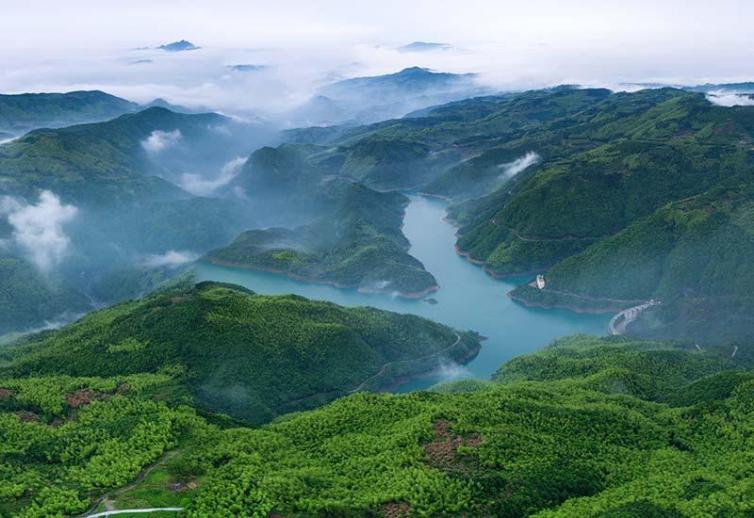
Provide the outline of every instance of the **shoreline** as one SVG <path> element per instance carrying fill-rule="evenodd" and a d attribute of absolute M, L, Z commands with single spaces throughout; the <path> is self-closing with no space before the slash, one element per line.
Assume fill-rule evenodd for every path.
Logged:
<path fill-rule="evenodd" d="M 361 392 L 381 393 L 386 392 L 394 393 L 395 389 L 407 383 L 429 377 L 441 371 L 441 367 L 439 365 L 427 370 L 423 370 L 417 373 L 398 376 L 379 384 L 371 389 L 362 389 L 363 385 L 378 376 L 384 367 L 373 376 L 363 382 L 353 390 L 338 389 L 314 394 L 286 402 L 274 409 L 278 416 L 297 411 L 295 407 L 304 405 L 308 402 L 316 401 L 323 397 L 331 401 Z M 450 358 L 442 354 L 462 342 L 462 337 L 458 333 L 458 340 L 449 347 L 430 356 L 397 361 L 391 363 L 404 362 L 419 362 L 443 357 L 459 365 L 466 365 L 475 359 L 481 350 L 482 342 L 487 338 L 479 336 L 472 346 L 465 350 L 458 359 Z"/>
<path fill-rule="evenodd" d="M 359 285 L 349 285 L 323 279 L 315 279 L 293 273 L 289 271 L 273 268 L 234 262 L 211 258 L 203 258 L 199 261 L 218 266 L 256 271 L 281 275 L 298 282 L 329 286 L 343 290 L 354 290 L 360 293 L 371 294 L 382 294 L 394 296 L 412 300 L 419 300 L 441 289 L 438 283 L 423 290 L 417 291 L 407 291 L 363 288 Z"/>
<path fill-rule="evenodd" d="M 369 392 L 393 392 L 402 385 L 415 381 L 431 377 L 442 370 L 442 366 L 438 365 L 428 370 L 406 375 L 399 376 L 376 386 Z M 461 356 L 456 359 L 445 356 L 445 358 L 454 363 L 461 366 L 465 366 L 477 357 L 482 347 L 482 342 L 487 338 L 479 336 L 472 347 L 465 350 Z M 461 340 L 459 334 L 459 339 L 451 348 L 459 344 Z M 421 357 L 410 361 L 422 361 Z M 439 358 L 439 353 L 435 353 L 434 357 Z"/>
<path fill-rule="evenodd" d="M 513 301 L 526 307 L 544 309 L 562 309 L 581 314 L 610 314 L 622 311 L 622 309 L 613 308 L 604 306 L 583 307 L 564 303 L 560 303 L 550 304 L 542 302 L 535 302 L 513 294 L 514 289 L 505 294 Z"/>
<path fill-rule="evenodd" d="M 497 280 L 510 279 L 518 277 L 529 276 L 539 274 L 547 271 L 547 269 L 542 269 L 523 272 L 507 273 L 499 273 L 492 270 L 488 267 L 486 261 L 476 259 L 471 257 L 470 253 L 462 251 L 457 244 L 454 247 L 456 254 L 475 266 L 479 266 L 483 271 L 486 274 L 492 278 Z"/>
<path fill-rule="evenodd" d="M 634 302 L 630 301 L 625 301 L 627 305 L 622 304 L 618 305 L 600 304 L 597 300 L 595 306 L 581 306 L 565 303 L 560 303 L 550 304 L 542 302 L 536 302 L 513 294 L 515 289 L 505 293 L 511 300 L 525 307 L 543 309 L 561 309 L 573 312 L 579 314 L 593 314 L 597 315 L 608 314 L 616 314 L 622 312 L 630 304 Z M 461 250 L 456 240 L 454 248 L 457 255 L 470 263 L 481 268 L 487 275 L 496 280 L 501 280 L 519 277 L 536 275 L 546 272 L 547 268 L 518 273 L 501 274 L 492 270 L 487 266 L 487 262 L 472 257 L 470 252 L 466 252 Z M 459 223 L 449 216 L 446 210 L 443 220 L 458 229 L 461 229 Z M 420 193 L 424 196 L 443 199 L 443 197 L 426 193 Z M 458 230 L 455 235 L 458 237 Z M 578 295 L 574 294 L 572 295 L 578 297 Z"/>
<path fill-rule="evenodd" d="M 386 384 L 375 389 L 374 392 L 387 392 L 394 393 L 400 386 L 411 382 L 430 378 L 443 370 L 438 366 L 428 371 L 408 376 L 399 377 Z M 480 338 L 475 347 L 471 348 L 460 358 L 452 361 L 458 365 L 463 366 L 467 365 L 476 358 L 481 350 L 483 338 Z M 420 390 L 427 390 L 425 389 L 417 389 Z"/>

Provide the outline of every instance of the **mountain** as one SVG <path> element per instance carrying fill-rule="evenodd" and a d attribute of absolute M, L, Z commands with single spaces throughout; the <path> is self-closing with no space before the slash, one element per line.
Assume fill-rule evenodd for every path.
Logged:
<path fill-rule="evenodd" d="M 725 83 L 717 84 L 709 83 L 694 86 L 684 87 L 684 89 L 691 91 L 707 93 L 712 92 L 728 92 L 743 93 L 747 92 L 752 93 L 754 92 L 754 82 L 742 82 L 738 83 Z"/>
<path fill-rule="evenodd" d="M 733 265 L 749 253 L 746 239 L 735 238 L 734 245 L 718 248 L 721 256 L 708 264 L 697 256 L 702 248 L 693 251 L 693 238 L 700 243 L 727 242 L 721 235 L 748 233 L 744 210 L 727 207 L 732 202 L 743 208 L 751 197 L 751 160 L 749 144 L 754 136 L 754 112 L 747 107 L 724 108 L 712 105 L 700 95 L 670 90 L 671 98 L 661 100 L 645 113 L 623 119 L 617 124 L 593 126 L 606 137 L 596 147 L 541 165 L 485 198 L 453 209 L 461 224 L 458 250 L 481 263 L 494 275 L 507 275 L 546 270 L 545 278 L 554 281 L 541 292 L 523 286 L 513 296 L 529 304 L 596 310 L 624 308 L 658 297 L 665 305 L 648 312 L 661 317 L 649 327 L 662 336 L 692 336 L 720 341 L 748 337 L 750 299 L 745 293 L 750 281 Z M 682 208 L 692 197 L 699 197 L 707 208 L 690 212 Z M 568 131 L 594 144 L 596 135 L 583 135 L 583 126 Z M 671 218 L 664 207 L 673 202 L 680 203 Z M 726 227 L 722 221 L 737 217 L 741 223 Z M 700 218 L 708 210 L 721 219 Z M 569 148 L 559 145 L 561 153 Z"/>
<path fill-rule="evenodd" d="M 226 67 L 233 71 L 240 72 L 255 72 L 267 69 L 267 65 L 253 64 L 236 64 L 234 65 L 229 65 Z"/>
<path fill-rule="evenodd" d="M 423 108 L 485 93 L 488 90 L 477 83 L 475 74 L 457 74 L 437 72 L 425 68 L 410 67 L 396 73 L 369 77 L 359 77 L 343 80 L 322 87 L 310 101 L 296 110 L 291 116 L 292 120 L 300 126 L 314 126 L 347 123 L 352 125 L 356 123 L 361 124 L 401 117 L 416 110 Z"/>
<path fill-rule="evenodd" d="M 276 148 L 263 147 L 253 153 L 229 188 L 233 192 L 241 190 L 250 204 L 257 208 L 256 226 L 273 228 L 248 230 L 240 235 L 229 245 L 210 252 L 204 260 L 228 266 L 251 268 L 283 274 L 292 278 L 367 291 L 395 293 L 410 297 L 420 297 L 437 288 L 437 282 L 421 263 L 408 253 L 410 245 L 402 232 L 403 216 L 409 198 L 396 192 L 380 192 L 362 183 L 361 179 L 334 174 L 341 159 L 324 146 L 285 144 Z M 355 174 L 355 167 L 347 170 Z"/>
<path fill-rule="evenodd" d="M 709 341 L 749 339 L 751 304 L 746 291 L 754 287 L 734 264 L 748 257 L 747 239 L 730 237 L 720 249 L 720 268 L 696 259 L 690 252 L 673 251 L 675 241 L 691 230 L 676 222 L 672 228 L 665 222 L 667 204 L 686 204 L 697 198 L 722 220 L 731 217 L 729 203 L 744 207 L 751 197 L 752 167 L 751 145 L 754 140 L 754 108 L 747 106 L 722 106 L 711 103 L 702 93 L 672 88 L 649 89 L 631 93 L 563 86 L 557 88 L 467 99 L 421 110 L 409 117 L 356 127 L 288 132 L 289 152 L 296 148 L 312 170 L 325 170 L 381 190 L 411 189 L 452 200 L 448 216 L 459 225 L 457 251 L 496 277 L 544 273 L 549 284 L 541 291 L 524 284 L 512 294 L 515 299 L 531 305 L 593 311 L 616 311 L 657 298 L 664 303 L 648 310 L 627 330 L 653 337 L 692 336 Z M 748 235 L 744 208 L 734 209 L 741 222 L 724 229 L 712 221 L 706 228 L 693 228 L 711 242 L 719 242 L 718 232 Z M 652 225 L 640 222 L 654 216 Z M 684 272 L 682 280 L 673 271 Z"/>
<path fill-rule="evenodd" d="M 75 91 L 66 93 L 29 93 L 10 95 L 0 93 L 0 132 L 16 136 L 37 128 L 54 128 L 78 124 L 108 120 L 140 109 L 137 104 L 101 91 Z"/>
<path fill-rule="evenodd" d="M 370 308 L 344 308 L 331 303 L 312 301 L 296 296 L 262 296 L 235 286 L 212 283 L 202 283 L 159 291 L 142 300 L 132 301 L 92 313 L 76 323 L 37 339 L 31 339 L 14 353 L 14 361 L 7 373 L 12 376 L 45 375 L 97 376 L 108 377 L 172 371 L 181 373 L 175 380 L 175 397 L 187 397 L 198 407 L 210 412 L 220 412 L 255 423 L 267 421 L 280 414 L 322 404 L 355 389 L 385 387 L 400 379 L 436 368 L 439 361 L 474 357 L 478 348 L 478 340 L 473 334 L 459 334 L 451 329 L 414 316 L 395 314 Z"/>
<path fill-rule="evenodd" d="M 157 49 L 166 51 L 171 52 L 178 52 L 196 50 L 201 48 L 186 40 L 181 40 L 170 43 L 161 45 Z"/>
<path fill-rule="evenodd" d="M 343 98 L 351 96 L 359 96 L 365 93 L 385 93 L 390 94 L 410 92 L 423 92 L 433 90 L 437 88 L 450 89 L 467 85 L 469 81 L 475 78 L 476 74 L 457 74 L 436 72 L 426 68 L 416 67 L 408 67 L 396 73 L 369 77 L 359 77 L 343 80 L 326 86 L 321 90 L 323 94 L 338 98 Z"/>
<path fill-rule="evenodd" d="M 171 111 L 177 113 L 195 114 L 200 113 L 207 113 L 207 111 L 199 111 L 195 110 L 171 103 L 166 100 L 162 98 L 156 98 L 147 104 L 142 106 L 142 109 L 146 109 L 154 107 L 163 108 Z"/>
<path fill-rule="evenodd" d="M 463 198 L 480 191 L 480 184 L 500 186 L 501 166 L 534 151 L 544 156 L 548 146 L 555 152 L 555 144 L 547 142 L 548 135 L 543 127 L 592 107 L 610 95 L 609 90 L 585 90 L 569 88 L 551 90 L 473 98 L 423 110 L 410 117 L 337 130 L 310 129 L 286 133 L 287 140 L 297 142 L 299 153 L 309 157 L 308 161 L 381 190 L 417 189 L 436 195 Z M 647 104 L 637 104 L 636 109 L 646 108 Z"/>
<path fill-rule="evenodd" d="M 0 327 L 0 333 L 44 325 L 65 313 L 72 316 L 94 304 L 113 302 L 141 295 L 181 271 L 177 262 L 188 263 L 212 249 L 228 244 L 239 232 L 254 225 L 253 208 L 240 198 L 195 197 L 180 186 L 200 185 L 202 194 L 231 180 L 241 167 L 237 156 L 255 142 L 247 127 L 215 114 L 181 114 L 154 107 L 107 121 L 53 129 L 38 129 L 0 147 L 0 255 L 14 264 L 13 275 L 0 277 L 0 298 L 18 301 L 18 312 L 8 312 Z M 50 304 L 38 302 L 45 293 L 50 296 Z M 148 267 L 153 262 L 161 267 Z"/>
<path fill-rule="evenodd" d="M 314 170 L 322 169 L 380 190 L 409 189 L 452 200 L 449 216 L 459 225 L 458 251 L 496 277 L 544 273 L 548 284 L 542 291 L 525 284 L 511 294 L 517 301 L 536 306 L 572 308 L 581 311 L 617 311 L 657 298 L 663 303 L 648 310 L 627 329 L 651 337 L 689 337 L 716 342 L 748 338 L 753 301 L 745 294 L 754 287 L 735 264 L 745 264 L 748 256 L 746 206 L 751 198 L 752 172 L 751 144 L 754 139 L 754 108 L 747 106 L 722 106 L 711 103 L 702 93 L 672 88 L 649 89 L 631 93 L 563 86 L 549 89 L 467 99 L 421 110 L 408 117 L 355 127 L 300 130 L 286 134 L 290 154 L 296 150 Z M 716 266 L 695 256 L 687 241 L 698 231 L 697 242 L 719 242 Z M 693 230 L 682 222 L 688 210 L 680 208 L 697 202 L 705 207 L 692 213 L 711 212 L 717 218 Z M 701 215 L 690 220 L 701 225 Z"/>
<path fill-rule="evenodd" d="M 65 199 L 81 203 L 104 204 L 146 196 L 169 197 L 181 196 L 179 189 L 155 175 L 159 171 L 149 161 L 147 145 L 151 136 L 157 151 L 162 150 L 170 139 L 192 139 L 206 133 L 209 125 L 222 123 L 225 119 L 217 114 L 187 115 L 174 113 L 162 108 L 151 108 L 137 113 L 127 114 L 106 122 L 77 125 L 64 128 L 36 130 L 0 148 L 0 193 L 24 196 L 30 196 L 40 189 L 51 190 Z"/>
<path fill-rule="evenodd" d="M 195 410 L 195 400 L 184 389 L 199 387 L 204 372 L 221 361 L 262 355 L 259 362 L 229 363 L 224 377 L 247 370 L 262 373 L 278 369 L 281 355 L 300 358 L 268 379 L 247 378 L 253 385 L 291 393 L 304 378 L 318 384 L 347 373 L 351 349 L 335 342 L 330 352 L 337 368 L 322 371 L 323 381 L 315 376 L 329 355 L 307 360 L 306 338 L 340 331 L 357 342 L 366 320 L 372 332 L 390 338 L 394 320 L 405 338 L 417 333 L 405 318 L 363 309 L 346 310 L 293 297 L 260 297 L 220 285 L 207 285 L 100 312 L 73 327 L 20 346 L 0 376 L 0 430 L 3 434 L 0 512 L 16 515 L 85 514 L 110 506 L 116 509 L 179 506 L 188 516 L 247 515 L 449 516 L 639 516 L 732 515 L 754 511 L 746 492 L 750 486 L 751 396 L 754 385 L 751 353 L 730 357 L 730 348 L 699 348 L 678 343 L 578 336 L 560 340 L 541 352 L 513 359 L 499 370 L 493 381 L 464 381 L 406 395 L 355 393 L 316 410 L 294 413 L 255 429 L 228 418 Z M 53 367 L 52 341 L 68 353 Z M 222 388 L 241 399 L 245 392 L 227 381 Z M 201 327 L 194 318 L 196 304 L 207 310 Z M 448 330 L 416 319 L 443 336 Z M 295 335 L 293 346 L 280 338 Z M 242 336 L 255 339 L 240 347 Z M 128 327 L 138 315 L 140 325 Z"/>
<path fill-rule="evenodd" d="M 59 320 L 69 320 L 73 316 L 89 310 L 91 306 L 88 299 L 70 283 L 62 280 L 48 278 L 32 264 L 24 258 L 0 252 L 0 316 L 0 335 L 14 331 L 24 331 L 40 326 L 51 325 Z"/>
<path fill-rule="evenodd" d="M 310 282 L 331 284 L 343 288 L 356 288 L 362 291 L 394 293 L 410 297 L 421 297 L 438 288 L 437 282 L 418 260 L 409 255 L 409 243 L 401 231 L 405 206 L 409 199 L 399 193 L 379 193 L 360 184 L 338 179 L 329 181 L 321 195 L 322 214 L 318 215 L 314 222 L 294 229 L 277 228 L 245 231 L 226 247 L 211 252 L 203 259 L 216 264 L 274 272 Z"/>
<path fill-rule="evenodd" d="M 401 52 L 423 52 L 439 50 L 447 50 L 452 48 L 452 46 L 448 44 L 444 43 L 430 42 L 416 41 L 409 44 L 403 45 L 397 49 Z"/>
<path fill-rule="evenodd" d="M 652 299 L 661 300 L 662 304 L 642 313 L 641 318 L 627 326 L 630 333 L 658 337 L 692 337 L 704 343 L 748 341 L 754 338 L 752 317 L 754 280 L 747 265 L 754 259 L 754 242 L 751 237 L 754 218 L 754 198 L 750 185 L 744 188 L 720 189 L 664 206 L 649 216 L 630 225 L 615 235 L 599 241 L 582 252 L 559 263 L 546 273 L 547 285 L 544 291 L 525 286 L 513 292 L 512 296 L 530 304 L 552 305 L 590 309 L 613 306 L 617 309 Z"/>

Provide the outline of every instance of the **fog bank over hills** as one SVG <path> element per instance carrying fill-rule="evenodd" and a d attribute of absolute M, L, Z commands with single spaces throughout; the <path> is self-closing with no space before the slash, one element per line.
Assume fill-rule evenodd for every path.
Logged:
<path fill-rule="evenodd" d="M 268 43 L 251 37 L 242 44 L 215 43 L 213 37 L 205 40 L 186 27 L 172 39 L 145 38 L 136 35 L 128 42 L 71 50 L 54 45 L 44 49 L 24 48 L 21 53 L 9 47 L 0 48 L 0 64 L 5 72 L 0 79 L 0 92 L 7 93 L 101 90 L 143 105 L 157 99 L 199 111 L 215 111 L 247 119 L 262 118 L 293 127 L 307 121 L 289 117 L 292 111 L 322 103 L 329 85 L 347 79 L 388 74 L 415 67 L 456 74 L 476 74 L 474 83 L 488 91 L 522 90 L 564 84 L 577 84 L 615 89 L 634 89 L 648 85 L 689 85 L 735 83 L 751 79 L 741 73 L 738 63 L 751 60 L 751 46 L 735 46 L 735 51 L 722 53 L 719 42 L 707 46 L 683 47 L 681 41 L 655 47 L 648 39 L 629 54 L 608 40 L 583 43 L 575 39 L 556 44 L 543 40 L 538 42 L 467 39 L 445 40 L 435 46 L 428 38 L 417 51 L 415 37 L 392 41 L 368 35 L 335 43 L 319 40 L 302 43 L 294 41 Z M 157 48 L 169 41 L 185 39 L 198 48 L 185 52 L 169 52 Z M 330 109 L 337 116 L 336 109 L 325 103 L 320 109 Z M 438 104 L 450 99 L 430 99 Z M 402 114 L 391 110 L 387 115 L 394 116 Z"/>

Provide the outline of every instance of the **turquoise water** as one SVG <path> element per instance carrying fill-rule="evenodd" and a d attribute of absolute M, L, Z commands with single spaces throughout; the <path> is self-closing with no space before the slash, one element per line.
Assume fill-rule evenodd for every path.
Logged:
<path fill-rule="evenodd" d="M 348 306 L 366 305 L 393 311 L 420 315 L 462 330 L 474 330 L 487 337 L 478 356 L 465 367 L 447 366 L 434 375 L 410 382 L 400 387 L 401 391 L 425 388 L 441 380 L 474 377 L 487 379 L 507 360 L 514 356 L 540 349 L 556 337 L 577 333 L 605 335 L 610 315 L 585 315 L 562 310 L 548 310 L 525 308 L 511 301 L 505 294 L 526 279 L 493 280 L 480 269 L 461 258 L 454 252 L 455 228 L 443 220 L 446 205 L 440 201 L 413 196 L 404 220 L 404 233 L 412 244 L 410 253 L 421 261 L 439 282 L 440 289 L 431 296 L 439 302 L 433 305 L 423 300 L 409 300 L 381 294 L 366 294 L 327 286 L 302 283 L 274 274 L 202 264 L 197 267 L 198 279 L 229 282 L 241 285 L 263 294 L 295 293 L 309 298 L 322 299 Z"/>

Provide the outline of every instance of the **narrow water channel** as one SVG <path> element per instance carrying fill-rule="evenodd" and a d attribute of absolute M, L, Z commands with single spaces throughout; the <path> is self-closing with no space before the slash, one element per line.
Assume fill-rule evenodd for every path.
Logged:
<path fill-rule="evenodd" d="M 474 330 L 487 337 L 478 356 L 465 367 L 450 366 L 431 376 L 412 381 L 400 387 L 400 391 L 422 389 L 442 380 L 472 377 L 487 379 L 506 361 L 514 356 L 540 349 L 555 338 L 576 333 L 606 334 L 609 315 L 578 314 L 563 310 L 548 310 L 525 308 L 511 301 L 505 294 L 526 279 L 493 280 L 480 269 L 461 258 L 454 252 L 455 228 L 443 220 L 446 206 L 443 202 L 416 196 L 411 198 L 404 221 L 404 233 L 411 243 L 411 254 L 420 260 L 439 282 L 440 289 L 431 296 L 438 304 L 431 304 L 423 300 L 408 300 L 380 294 L 367 294 L 325 286 L 302 283 L 275 274 L 223 267 L 202 263 L 197 268 L 198 280 L 211 280 L 235 283 L 263 294 L 295 293 L 310 298 L 327 300 L 347 306 L 366 305 L 397 312 L 417 314 L 457 328 Z"/>

